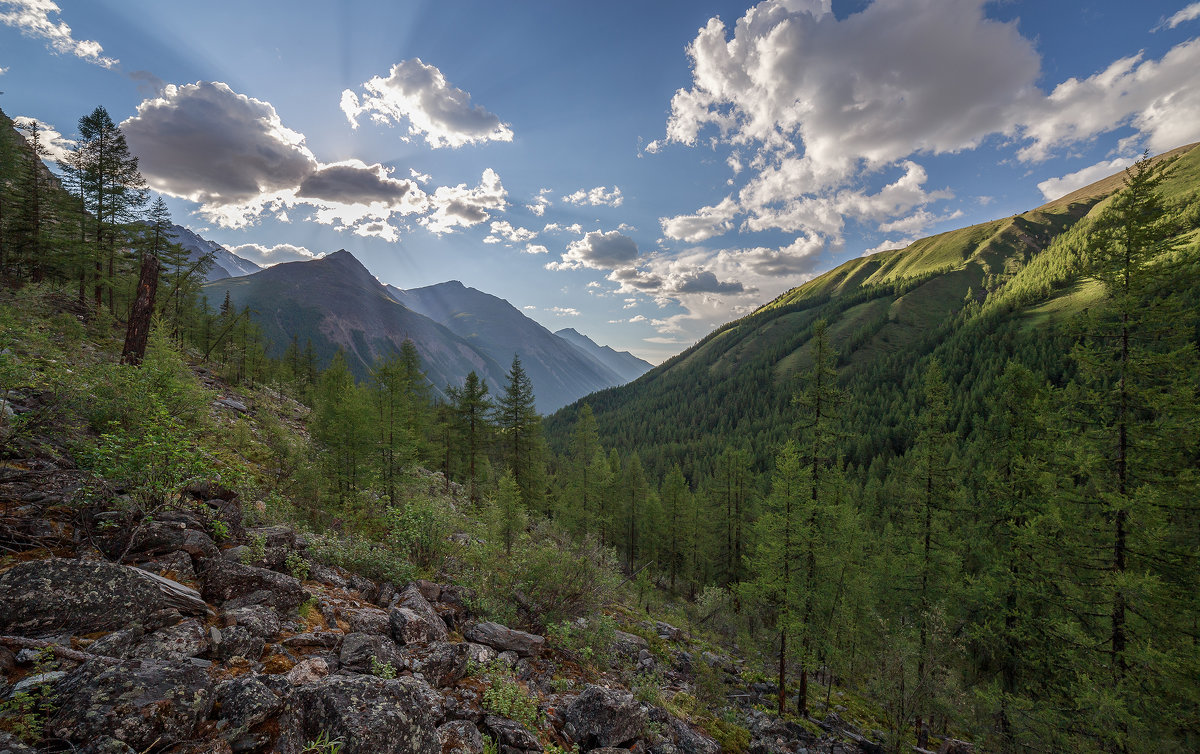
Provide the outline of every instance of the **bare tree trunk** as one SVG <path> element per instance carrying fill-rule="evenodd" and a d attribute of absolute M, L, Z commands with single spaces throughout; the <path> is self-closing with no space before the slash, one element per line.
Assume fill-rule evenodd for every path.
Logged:
<path fill-rule="evenodd" d="M 130 312 L 127 332 L 122 355 L 122 363 L 134 365 L 140 364 L 145 354 L 154 307 L 160 264 L 154 255 L 147 255 L 143 262 L 135 301 Z"/>

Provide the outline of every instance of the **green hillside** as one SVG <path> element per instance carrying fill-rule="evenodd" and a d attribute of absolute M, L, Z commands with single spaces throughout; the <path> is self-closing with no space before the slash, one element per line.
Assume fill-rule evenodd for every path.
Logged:
<path fill-rule="evenodd" d="M 589 396 L 602 440 L 623 450 L 638 450 L 648 468 L 659 474 L 678 462 L 692 479 L 709 473 L 712 459 L 729 443 L 747 445 L 760 469 L 789 432 L 797 376 L 810 366 L 809 342 L 815 320 L 828 320 L 830 337 L 839 354 L 839 373 L 863 413 L 852 433 L 866 437 L 849 460 L 866 465 L 880 452 L 903 452 L 903 387 L 913 382 L 917 366 L 938 352 L 953 378 L 965 379 L 967 392 L 959 394 L 964 421 L 970 423 L 970 396 L 992 378 L 985 372 L 967 372 L 966 364 L 986 357 L 1031 359 L 1041 370 L 1062 376 L 1062 358 L 1069 346 L 1061 329 L 1046 327 L 1087 308 L 1100 289 L 1083 277 L 1087 235 L 1093 219 L 1124 181 L 1122 172 L 1025 213 L 932 236 L 900 249 L 851 260 L 713 332 L 694 347 L 671 359 L 634 384 Z M 1191 144 L 1153 159 L 1170 162 L 1161 194 L 1168 204 L 1189 207 L 1178 231 L 1181 242 L 1196 242 L 1197 193 L 1200 189 L 1200 149 Z M 552 442 L 562 449 L 580 403 L 558 413 L 547 422 Z M 984 342 L 995 348 L 969 349 Z"/>

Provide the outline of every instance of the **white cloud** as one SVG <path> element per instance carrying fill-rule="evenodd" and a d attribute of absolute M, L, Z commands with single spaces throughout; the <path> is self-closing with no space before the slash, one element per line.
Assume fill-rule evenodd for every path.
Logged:
<path fill-rule="evenodd" d="M 638 246 L 632 239 L 615 230 L 606 232 L 594 231 L 587 233 L 585 237 L 569 244 L 565 253 L 561 255 L 561 261 L 548 263 L 547 269 L 555 270 L 588 268 L 600 270 L 608 270 L 633 264 L 638 256 Z"/>
<path fill-rule="evenodd" d="M 432 179 L 431 175 L 422 173 L 414 168 L 410 168 L 410 176 L 419 183 L 428 183 Z"/>
<path fill-rule="evenodd" d="M 537 237 L 538 232 L 521 227 L 516 227 L 506 220 L 499 220 L 491 223 L 489 236 L 484 239 L 484 243 L 497 243 L 506 241 L 514 243 L 519 243 L 532 240 Z"/>
<path fill-rule="evenodd" d="M 23 129 L 34 123 L 38 125 L 38 138 L 45 152 L 45 159 L 58 163 L 64 159 L 76 145 L 75 141 L 64 137 L 53 127 L 40 120 L 26 116 L 18 116 L 12 119 L 17 128 Z"/>
<path fill-rule="evenodd" d="M 1053 200 L 1066 195 L 1076 190 L 1115 173 L 1134 163 L 1134 157 L 1119 157 L 1109 161 L 1103 161 L 1080 170 L 1060 177 L 1052 178 L 1040 182 L 1036 185 L 1046 200 Z"/>
<path fill-rule="evenodd" d="M 564 226 L 557 223 L 547 223 L 543 229 L 543 233 L 559 233 L 564 232 L 579 235 L 583 235 L 583 228 L 578 222 L 570 225 Z"/>
<path fill-rule="evenodd" d="M 483 171 L 480 184 L 472 189 L 461 183 L 454 187 L 439 187 L 430 197 L 434 212 L 418 221 L 430 231 L 438 235 L 453 231 L 455 227 L 470 227 L 490 220 L 490 212 L 503 211 L 507 206 L 507 192 L 502 185 L 499 175 L 490 167 Z"/>
<path fill-rule="evenodd" d="M 861 255 L 863 257 L 872 255 L 876 253 L 904 248 L 908 246 L 916 240 L 915 238 L 909 238 L 907 239 L 896 239 L 898 240 L 888 239 L 883 241 L 876 246 L 865 250 Z"/>
<path fill-rule="evenodd" d="M 1200 2 L 1194 2 L 1180 10 L 1163 22 L 1162 27 L 1173 29 L 1183 23 L 1200 18 Z"/>
<path fill-rule="evenodd" d="M 16 28 L 25 36 L 36 39 L 43 39 L 54 52 L 69 54 L 105 68 L 111 68 L 119 64 L 116 59 L 104 56 L 102 46 L 96 41 L 75 39 L 70 28 L 65 21 L 51 19 L 61 13 L 58 5 L 51 0 L 0 0 L 0 23 Z"/>
<path fill-rule="evenodd" d="M 927 210 L 920 210 L 908 216 L 882 223 L 878 227 L 879 232 L 886 233 L 903 233 L 914 236 L 937 224 L 957 219 L 963 216 L 962 210 L 957 210 L 939 215 L 932 213 Z"/>
<path fill-rule="evenodd" d="M 523 250 L 525 253 L 534 254 L 545 254 L 549 253 L 549 249 L 546 246 L 538 244 L 527 244 Z"/>
<path fill-rule="evenodd" d="M 325 255 L 315 253 L 304 247 L 285 243 L 269 246 L 253 243 L 226 247 L 234 254 L 254 262 L 262 266 L 269 266 L 285 262 L 296 261 L 304 261 L 319 258 Z"/>
<path fill-rule="evenodd" d="M 359 117 L 367 113 L 374 122 L 389 124 L 408 120 L 410 136 L 423 136 L 428 145 L 435 148 L 493 141 L 512 141 L 513 131 L 495 115 L 479 106 L 472 106 L 470 94 L 451 85 L 437 67 L 424 63 L 418 57 L 393 65 L 387 77 L 376 76 L 364 83 L 362 97 L 349 89 L 343 90 L 340 106 L 353 128 L 357 128 Z"/>
<path fill-rule="evenodd" d="M 534 305 L 526 305 L 522 307 L 524 310 L 531 311 L 535 311 L 539 308 L 538 307 Z"/>
<path fill-rule="evenodd" d="M 615 186 L 609 192 L 606 186 L 599 186 L 591 189 L 581 189 L 562 197 L 562 201 L 579 206 L 602 206 L 619 207 L 623 202 L 623 197 L 619 187 Z"/>
<path fill-rule="evenodd" d="M 538 195 L 533 198 L 531 204 L 525 205 L 527 210 L 539 217 L 544 216 L 546 208 L 553 203 L 548 197 L 552 190 L 548 188 L 543 188 L 539 190 Z"/>
<path fill-rule="evenodd" d="M 647 318 L 644 316 L 639 314 L 632 317 L 627 321 L 630 323 L 637 323 L 647 321 Z"/>
<path fill-rule="evenodd" d="M 695 214 L 659 218 L 665 236 L 690 243 L 696 243 L 727 232 L 734 228 L 732 220 L 739 210 L 737 203 L 732 198 L 727 196 L 718 205 L 702 207 Z"/>
<path fill-rule="evenodd" d="M 9 67 L 0 67 L 0 75 L 4 75 L 5 74 L 9 71 Z"/>
<path fill-rule="evenodd" d="M 555 306 L 550 308 L 548 311 L 552 312 L 560 316 L 578 316 L 581 314 L 577 309 L 569 307 L 559 307 Z"/>
<path fill-rule="evenodd" d="M 1025 108 L 1021 114 L 1023 136 L 1033 141 L 1017 153 L 1024 161 L 1038 161 L 1048 158 L 1057 148 L 1089 140 L 1098 135 L 1128 126 L 1134 129 L 1135 135 L 1123 143 L 1133 153 L 1144 147 L 1158 153 L 1200 139 L 1200 86 L 1196 86 L 1196 71 L 1200 69 L 1200 37 L 1174 46 L 1159 60 L 1145 60 L 1142 53 L 1115 61 L 1104 70 L 1084 79 L 1071 78 L 1059 84 L 1050 94 Z"/>

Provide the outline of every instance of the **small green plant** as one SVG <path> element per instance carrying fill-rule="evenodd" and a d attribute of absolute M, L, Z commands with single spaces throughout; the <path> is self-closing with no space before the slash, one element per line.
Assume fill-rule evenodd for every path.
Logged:
<path fill-rule="evenodd" d="M 265 558 L 266 554 L 266 536 L 261 534 L 251 536 L 247 549 L 242 551 L 240 559 L 244 564 L 250 564 L 262 562 Z"/>
<path fill-rule="evenodd" d="M 665 683 L 662 674 L 658 671 L 640 673 L 633 679 L 632 688 L 634 695 L 638 700 L 656 706 L 662 706 L 662 694 L 661 689 Z"/>
<path fill-rule="evenodd" d="M 210 524 L 210 530 L 215 541 L 220 542 L 228 539 L 230 532 L 228 524 L 220 519 L 214 519 Z"/>
<path fill-rule="evenodd" d="M 331 739 L 326 731 L 322 731 L 316 739 L 306 744 L 302 750 L 302 754 L 339 754 L 344 745 L 342 739 Z"/>
<path fill-rule="evenodd" d="M 390 662 L 380 662 L 376 657 L 371 656 L 371 673 L 375 676 L 387 680 L 395 679 L 397 676 L 397 671 L 394 665 Z"/>
<path fill-rule="evenodd" d="M 288 553 L 285 559 L 285 566 L 288 572 L 296 579 L 303 581 L 308 578 L 310 568 L 308 562 L 298 553 L 293 551 Z"/>
<path fill-rule="evenodd" d="M 489 736 L 485 735 L 483 737 L 483 754 L 499 754 L 499 750 L 498 743 Z"/>
<path fill-rule="evenodd" d="M 316 610 L 317 601 L 315 597 L 310 597 L 298 606 L 297 610 L 300 617 L 306 622 L 311 620 Z"/>
<path fill-rule="evenodd" d="M 488 668 L 484 675 L 490 683 L 483 696 L 482 705 L 485 709 L 518 722 L 531 732 L 536 732 L 540 719 L 537 700 L 525 691 L 507 669 L 503 669 L 500 664 L 493 662 Z"/>
<path fill-rule="evenodd" d="M 41 741 L 46 721 L 54 711 L 56 704 L 56 696 L 50 684 L 43 682 L 28 690 L 20 692 L 0 704 L 0 730 L 7 730 L 26 743 L 35 744 Z M 32 673 L 33 676 L 44 675 L 53 667 L 53 650 L 48 647 L 39 651 Z"/>
<path fill-rule="evenodd" d="M 555 744 L 547 744 L 544 748 L 544 754 L 579 754 L 580 750 L 578 744 L 573 744 L 570 749 L 563 748 Z"/>

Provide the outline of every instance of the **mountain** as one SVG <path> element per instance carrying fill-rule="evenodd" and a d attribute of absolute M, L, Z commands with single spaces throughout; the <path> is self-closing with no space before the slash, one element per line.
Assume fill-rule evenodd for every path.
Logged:
<path fill-rule="evenodd" d="M 565 340 L 593 360 L 620 376 L 623 382 L 631 382 L 654 367 L 653 365 L 635 356 L 627 351 L 617 351 L 609 346 L 601 346 L 573 328 L 563 328 L 553 334 Z"/>
<path fill-rule="evenodd" d="M 597 359 L 592 358 L 519 311 L 506 300 L 464 285 L 457 280 L 405 291 L 390 285 L 387 290 L 395 300 L 412 310 L 418 312 L 443 325 L 501 364 L 510 365 L 514 354 L 519 357 L 532 382 L 539 412 L 548 413 L 595 391 L 621 384 L 629 380 Z"/>
<path fill-rule="evenodd" d="M 262 267 L 251 261 L 236 255 L 214 242 L 205 239 L 189 229 L 178 225 L 173 225 L 171 229 L 176 241 L 188 252 L 188 261 L 194 263 L 206 254 L 210 254 L 214 263 L 205 278 L 206 282 L 252 274 L 261 271 Z"/>
<path fill-rule="evenodd" d="M 497 392 L 504 383 L 505 369 L 499 362 L 447 328 L 397 302 L 351 253 L 341 250 L 316 260 L 279 264 L 247 276 L 227 278 L 208 283 L 203 288 L 210 302 L 221 302 L 227 293 L 237 310 L 247 306 L 269 342 L 268 354 L 280 356 L 294 335 L 302 347 L 310 339 L 323 367 L 340 347 L 344 352 L 351 371 L 360 379 L 368 377 L 371 366 L 380 355 L 398 350 L 405 339 L 413 340 L 433 388 L 461 384 L 468 372 L 475 371 Z"/>
<path fill-rule="evenodd" d="M 918 240 L 907 247 L 855 259 L 787 292 L 750 314 L 725 325 L 633 383 L 589 397 L 604 444 L 639 451 L 647 468 L 660 474 L 677 461 L 694 480 L 729 442 L 747 446 L 760 469 L 766 469 L 771 454 L 789 437 L 796 418 L 792 398 L 810 361 L 812 323 L 823 317 L 839 357 L 839 373 L 853 407 L 846 431 L 859 438 L 847 461 L 860 465 L 903 453 L 909 436 L 907 423 L 917 411 L 907 387 L 919 383 L 929 356 L 938 356 L 955 391 L 954 409 L 967 429 L 996 380 L 996 367 L 1012 357 L 1060 382 L 1068 372 L 1072 335 L 1061 325 L 1100 300 L 1100 286 L 1085 275 L 1089 230 L 1110 196 L 1124 185 L 1122 172 L 1024 213 Z M 1154 159 L 1172 161 L 1160 192 L 1177 217 L 1179 244 L 1195 244 L 1200 233 L 1200 148 L 1190 144 Z M 580 405 L 574 404 L 548 418 L 546 426 L 552 446 L 563 449 Z M 1200 291 L 1179 293 L 1200 301 Z"/>

